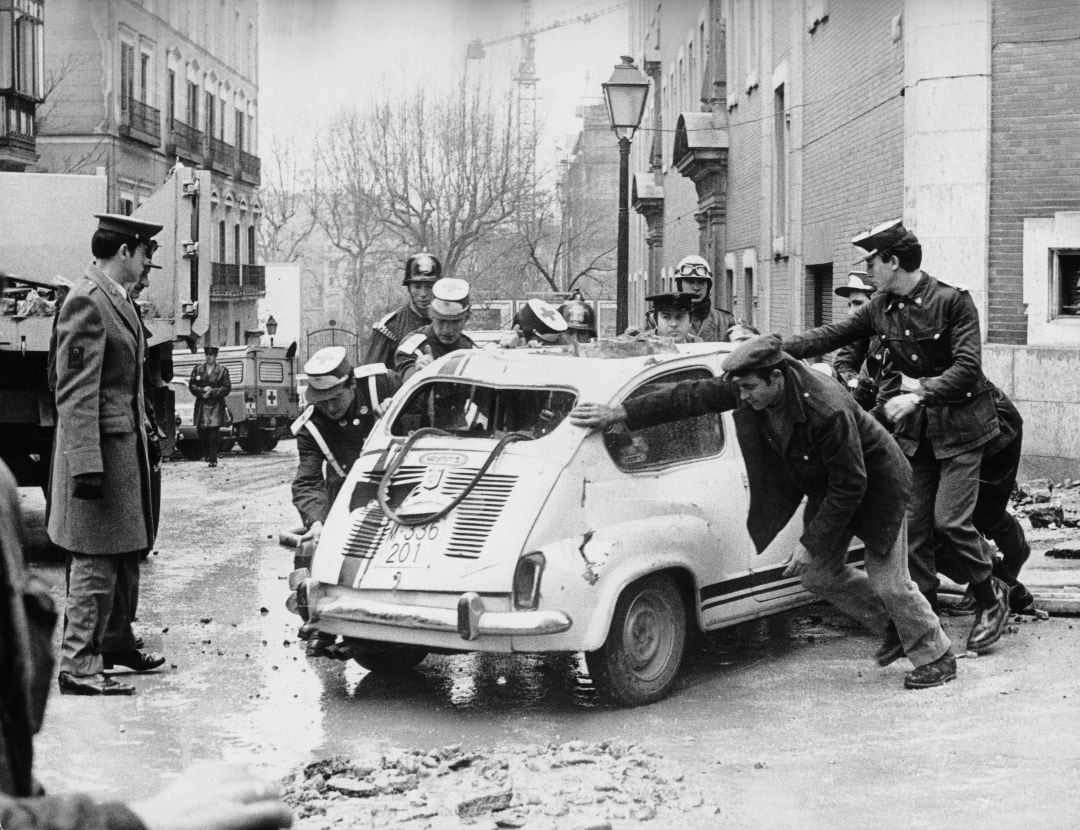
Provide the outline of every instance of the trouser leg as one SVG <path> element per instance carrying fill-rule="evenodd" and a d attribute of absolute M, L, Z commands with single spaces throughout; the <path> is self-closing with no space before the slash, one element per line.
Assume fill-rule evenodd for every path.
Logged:
<path fill-rule="evenodd" d="M 972 521 L 977 530 L 995 543 L 1002 554 L 1001 564 L 994 566 L 994 574 L 1010 584 L 1016 584 L 1020 570 L 1031 553 L 1022 526 L 1008 510 L 1008 502 L 1014 488 L 1021 455 L 1022 432 L 1002 451 L 984 459 L 981 468 L 978 498 L 973 512 Z"/>
<path fill-rule="evenodd" d="M 811 564 L 801 576 L 801 582 L 807 590 L 824 599 L 877 635 L 882 635 L 885 631 L 889 618 L 882 603 L 874 593 L 866 572 L 846 563 L 850 536 L 845 534 L 837 546 L 828 551 L 812 551 Z"/>
<path fill-rule="evenodd" d="M 117 563 L 116 590 L 112 609 L 102 642 L 102 650 L 108 652 L 125 652 L 134 650 L 134 636 L 131 625 L 137 607 L 140 572 L 140 552 L 116 555 Z"/>
<path fill-rule="evenodd" d="M 885 547 L 866 549 L 865 566 L 869 584 L 895 625 L 906 654 L 913 665 L 918 666 L 933 662 L 951 649 L 951 644 L 930 604 L 911 578 L 908 568 L 908 559 L 906 527 L 903 523 L 892 545 Z"/>
<path fill-rule="evenodd" d="M 934 508 L 939 482 L 939 462 L 928 453 L 920 453 L 910 459 L 913 476 L 913 483 L 907 516 L 908 538 L 908 563 L 910 575 L 920 591 L 926 594 L 936 594 L 938 583 L 935 550 L 937 543 L 934 531 Z"/>
<path fill-rule="evenodd" d="M 974 586 L 987 580 L 991 573 L 991 560 L 973 523 L 972 518 L 979 491 L 979 473 L 983 455 L 981 447 L 953 457 L 939 460 L 939 476 L 937 494 L 934 504 L 934 526 L 943 544 L 949 547 L 959 572 L 967 576 L 966 582 Z"/>
<path fill-rule="evenodd" d="M 114 601 L 117 577 L 118 557 L 113 555 L 87 555 L 70 552 L 68 586 L 65 608 L 65 620 L 62 645 L 60 671 L 79 676 L 99 675 L 104 669 L 101 654 L 103 641 Z"/>

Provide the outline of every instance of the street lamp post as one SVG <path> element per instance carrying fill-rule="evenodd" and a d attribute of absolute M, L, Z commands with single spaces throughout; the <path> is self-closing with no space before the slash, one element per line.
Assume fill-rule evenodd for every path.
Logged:
<path fill-rule="evenodd" d="M 274 343 L 274 339 L 278 326 L 276 319 L 275 319 L 272 314 L 268 316 L 265 324 L 267 333 L 270 339 L 270 346 L 272 347 Z"/>
<path fill-rule="evenodd" d="M 631 57 L 622 55 L 620 64 L 615 66 L 612 76 L 602 86 L 612 129 L 619 143 L 620 162 L 616 301 L 616 334 L 622 333 L 628 326 L 628 302 L 629 214 L 628 210 L 629 192 L 629 154 L 632 137 L 639 125 L 643 114 L 649 87 L 649 82 L 636 67 Z"/>

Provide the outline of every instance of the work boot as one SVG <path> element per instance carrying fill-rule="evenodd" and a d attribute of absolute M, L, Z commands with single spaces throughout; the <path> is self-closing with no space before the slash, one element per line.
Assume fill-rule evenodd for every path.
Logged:
<path fill-rule="evenodd" d="M 971 590 L 970 584 L 965 590 L 958 601 L 954 603 L 943 605 L 942 612 L 949 616 L 967 616 L 976 613 L 977 609 L 977 604 Z"/>
<path fill-rule="evenodd" d="M 317 632 L 308 640 L 305 650 L 306 656 L 311 657 L 325 657 L 332 656 L 330 650 L 335 644 L 337 639 L 335 635 Z"/>
<path fill-rule="evenodd" d="M 1012 613 L 1031 615 L 1035 613 L 1035 603 L 1034 598 L 1030 591 L 1022 583 L 1019 582 L 1009 587 L 1008 596 L 1009 607 Z"/>
<path fill-rule="evenodd" d="M 904 686 L 908 689 L 924 689 L 943 685 L 951 680 L 955 679 L 957 666 L 956 659 L 950 650 L 933 662 L 919 666 L 905 676 Z"/>
<path fill-rule="evenodd" d="M 1003 633 L 1008 614 L 1008 601 L 1002 585 L 996 578 L 990 577 L 991 581 L 990 588 L 993 592 L 995 600 L 994 604 L 978 608 L 975 621 L 968 638 L 967 649 L 980 654 L 998 641 Z"/>
<path fill-rule="evenodd" d="M 878 665 L 884 667 L 905 656 L 905 652 L 895 625 L 891 620 L 887 627 L 883 641 L 875 654 L 875 660 Z"/>

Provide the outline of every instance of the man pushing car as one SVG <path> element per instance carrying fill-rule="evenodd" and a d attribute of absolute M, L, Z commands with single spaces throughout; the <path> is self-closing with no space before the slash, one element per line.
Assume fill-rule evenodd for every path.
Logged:
<path fill-rule="evenodd" d="M 905 516 L 911 489 L 911 469 L 896 443 L 880 424 L 864 412 L 842 386 L 784 353 L 777 335 L 761 335 L 741 343 L 724 361 L 725 378 L 682 382 L 613 407 L 594 403 L 579 403 L 568 416 L 574 425 L 601 430 L 622 421 L 634 429 L 731 409 L 745 460 L 750 492 L 748 530 L 757 550 L 762 552 L 789 521 L 805 495 L 804 532 L 786 565 L 785 576 L 798 575 L 805 587 L 884 638 L 875 658 L 882 667 L 906 654 L 915 668 L 905 676 L 905 688 L 925 688 L 942 685 L 956 677 L 956 661 L 937 617 L 908 574 Z M 865 543 L 865 572 L 847 564 L 848 545 L 854 535 Z"/>

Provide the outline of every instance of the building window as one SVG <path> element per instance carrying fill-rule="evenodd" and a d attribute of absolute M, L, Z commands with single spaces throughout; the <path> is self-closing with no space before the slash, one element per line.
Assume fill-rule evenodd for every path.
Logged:
<path fill-rule="evenodd" d="M 239 321 L 234 321 L 234 345 L 242 345 L 241 340 L 241 325 Z"/>
<path fill-rule="evenodd" d="M 833 267 L 831 263 L 806 266 L 806 295 L 805 324 L 808 328 L 820 326 L 831 321 L 833 316 L 832 289 L 832 279 Z"/>
<path fill-rule="evenodd" d="M 786 233 L 787 219 L 787 177 L 788 151 L 787 132 L 788 128 L 785 103 L 785 85 L 781 84 L 776 87 L 774 95 L 774 206 L 774 221 L 773 234 L 774 238 L 784 237 Z"/>
<path fill-rule="evenodd" d="M 130 108 L 130 103 L 134 97 L 134 46 L 122 42 L 121 47 L 120 106 L 121 112 L 127 112 Z"/>
<path fill-rule="evenodd" d="M 244 139 L 245 126 L 244 119 L 244 115 L 242 111 L 238 109 L 235 112 L 235 145 L 239 150 L 244 151 L 246 147 Z"/>
<path fill-rule="evenodd" d="M 176 84 L 175 71 L 171 69 L 167 70 L 166 103 L 166 116 L 168 125 L 170 129 L 175 115 L 175 106 Z"/>
<path fill-rule="evenodd" d="M 188 126 L 197 131 L 199 122 L 198 117 L 199 102 L 198 87 L 196 83 L 189 81 L 187 83 L 187 116 Z"/>
<path fill-rule="evenodd" d="M 150 55 L 146 53 L 142 53 L 140 57 L 140 87 L 141 101 L 147 104 L 151 104 Z"/>
<path fill-rule="evenodd" d="M 212 92 L 207 91 L 205 94 L 205 131 L 207 136 L 211 138 L 215 138 L 216 118 L 216 112 L 215 99 Z"/>
<path fill-rule="evenodd" d="M 749 267 L 745 267 L 743 277 L 743 289 L 740 309 L 742 318 L 746 323 L 754 325 L 754 298 L 755 294 L 754 273 L 754 269 Z"/>
<path fill-rule="evenodd" d="M 726 308 L 732 309 L 734 305 L 734 271 L 731 269 L 725 269 L 724 283 L 723 288 L 723 295 L 721 300 Z"/>
<path fill-rule="evenodd" d="M 12 90 L 39 100 L 44 97 L 43 69 L 44 52 L 43 37 L 43 0 L 23 0 L 12 7 L 12 2 L 0 2 L 0 78 L 0 90 Z"/>
<path fill-rule="evenodd" d="M 220 220 L 218 228 L 218 260 L 221 264 L 227 262 L 226 255 L 226 224 L 224 220 Z"/>
<path fill-rule="evenodd" d="M 238 266 L 242 263 L 241 254 L 241 228 L 238 222 L 234 227 L 234 261 Z"/>
<path fill-rule="evenodd" d="M 1074 249 L 1052 250 L 1053 279 L 1056 287 L 1052 295 L 1057 298 L 1057 307 L 1055 316 L 1075 316 L 1080 317 L 1080 250 Z"/>
<path fill-rule="evenodd" d="M 255 264 L 256 260 L 256 230 L 254 225 L 250 225 L 247 230 L 248 262 L 250 264 Z"/>
<path fill-rule="evenodd" d="M 119 212 L 124 215 L 132 215 L 135 207 L 135 200 L 134 193 L 130 191 L 121 191 L 119 199 Z"/>

